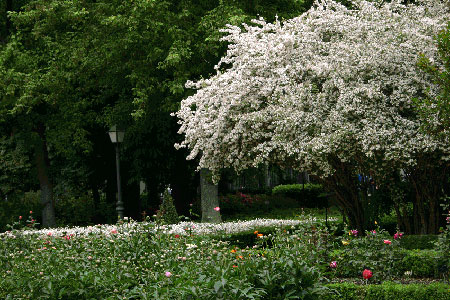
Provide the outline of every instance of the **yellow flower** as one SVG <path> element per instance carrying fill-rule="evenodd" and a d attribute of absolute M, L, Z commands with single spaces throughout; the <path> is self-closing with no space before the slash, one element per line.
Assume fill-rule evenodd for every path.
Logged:
<path fill-rule="evenodd" d="M 375 225 L 379 224 L 376 222 L 378 221 L 373 222 L 375 223 Z"/>
<path fill-rule="evenodd" d="M 342 244 L 344 245 L 348 245 L 349 243 L 350 242 L 346 240 L 342 240 Z"/>

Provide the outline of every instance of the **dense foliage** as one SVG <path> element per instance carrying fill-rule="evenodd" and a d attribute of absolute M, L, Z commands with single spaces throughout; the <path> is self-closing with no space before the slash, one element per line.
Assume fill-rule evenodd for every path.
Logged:
<path fill-rule="evenodd" d="M 178 141 L 176 120 L 168 115 L 178 108 L 180 100 L 191 93 L 183 87 L 187 79 L 208 76 L 226 49 L 219 30 L 227 24 L 239 25 L 258 15 L 273 20 L 276 14 L 287 19 L 302 13 L 312 3 L 290 0 L 273 2 L 268 0 L 240 1 L 173 1 L 33 0 L 8 0 L 0 3 L 0 126 L 1 130 L 0 161 L 9 160 L 0 166 L 0 197 L 13 200 L 11 189 L 17 189 L 18 198 L 25 191 L 41 189 L 42 203 L 46 208 L 43 225 L 55 224 L 54 207 L 61 197 L 77 199 L 90 194 L 98 211 L 105 196 L 108 204 L 115 203 L 114 151 L 105 131 L 112 125 L 117 124 L 128 127 L 121 151 L 126 214 L 137 218 L 142 211 L 154 212 L 159 205 L 159 194 L 169 182 L 174 190 L 175 204 L 185 210 L 189 202 L 195 197 L 198 180 L 194 172 L 195 166 L 185 162 L 186 153 L 173 150 L 173 144 Z M 147 207 L 139 199 L 139 181 L 146 182 L 148 193 Z M 106 222 L 108 217 L 96 215 L 93 221 Z"/>

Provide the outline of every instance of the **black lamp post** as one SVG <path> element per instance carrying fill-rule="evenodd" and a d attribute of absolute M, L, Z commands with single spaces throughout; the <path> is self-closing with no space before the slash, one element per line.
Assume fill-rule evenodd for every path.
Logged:
<path fill-rule="evenodd" d="M 122 198 L 121 186 L 120 173 L 120 168 L 119 149 L 119 145 L 122 141 L 123 143 L 124 135 L 125 133 L 123 129 L 120 129 L 115 125 L 110 128 L 109 133 L 108 131 L 111 141 L 115 144 L 116 154 L 116 167 L 117 179 L 118 199 L 116 205 L 116 210 L 118 214 L 119 219 L 123 219 L 124 215 L 124 208 Z"/>

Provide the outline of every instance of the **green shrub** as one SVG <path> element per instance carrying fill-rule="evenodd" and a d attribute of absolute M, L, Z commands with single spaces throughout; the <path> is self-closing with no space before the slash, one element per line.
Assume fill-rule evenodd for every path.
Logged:
<path fill-rule="evenodd" d="M 230 216 L 238 214 L 251 214 L 252 216 L 259 215 L 263 215 L 277 209 L 286 209 L 297 208 L 298 204 L 295 200 L 278 195 L 269 195 L 263 194 L 251 195 L 238 192 L 239 193 L 226 195 L 219 198 L 220 204 L 221 214 Z"/>
<path fill-rule="evenodd" d="M 162 202 L 156 217 L 156 221 L 161 224 L 176 224 L 180 221 L 179 220 L 178 214 L 175 207 L 173 203 L 173 199 L 171 195 L 171 190 L 169 186 L 168 188 L 166 188 L 162 196 Z"/>
<path fill-rule="evenodd" d="M 438 235 L 433 235 L 429 234 L 431 235 L 405 235 L 400 241 L 400 246 L 405 249 L 433 249 L 435 243 L 438 239 Z"/>
<path fill-rule="evenodd" d="M 404 255 L 398 267 L 401 272 L 412 271 L 412 277 L 423 277 L 432 278 L 438 276 L 437 266 L 436 262 L 438 257 L 438 253 L 433 250 L 405 250 Z"/>
<path fill-rule="evenodd" d="M 7 224 L 12 224 L 18 220 L 19 216 L 22 216 L 25 220 L 31 211 L 33 211 L 33 217 L 36 219 L 40 219 L 41 208 L 40 191 L 31 191 L 29 192 L 19 193 L 9 196 L 8 199 L 0 199 L 0 232 L 8 231 Z"/>
<path fill-rule="evenodd" d="M 279 195 L 297 200 L 301 207 L 317 207 L 322 208 L 327 206 L 326 200 L 328 200 L 324 196 L 325 192 L 321 184 L 313 184 L 309 183 L 307 184 L 301 184 L 281 185 L 274 187 L 272 191 L 272 195 Z"/>
<path fill-rule="evenodd" d="M 347 278 L 352 277 L 360 278 L 364 269 L 371 269 L 373 272 L 373 281 L 385 280 L 387 278 L 392 278 L 401 274 L 397 267 L 397 262 L 402 259 L 402 248 L 399 247 L 399 241 L 392 238 L 389 233 L 383 230 L 379 230 L 376 232 L 366 232 L 366 236 L 361 236 L 361 233 L 354 234 L 350 232 L 342 237 L 340 239 L 339 247 L 331 252 L 330 260 L 337 261 L 338 266 L 333 273 L 334 276 L 343 277 Z M 389 241 L 387 245 L 384 241 Z"/>
<path fill-rule="evenodd" d="M 323 300 L 382 300 L 389 300 L 393 299 L 398 300 L 449 300 L 450 298 L 449 285 L 441 283 L 423 284 L 399 284 L 391 282 L 385 282 L 380 285 L 359 285 L 352 283 L 339 283 L 325 285 L 328 289 L 328 293 L 322 296 Z"/>
<path fill-rule="evenodd" d="M 63 196 L 58 198 L 55 204 L 55 214 L 58 226 L 76 226 L 91 225 L 93 222 L 93 218 L 95 214 L 95 207 L 93 199 L 91 195 L 83 195 L 78 197 L 74 196 Z"/>

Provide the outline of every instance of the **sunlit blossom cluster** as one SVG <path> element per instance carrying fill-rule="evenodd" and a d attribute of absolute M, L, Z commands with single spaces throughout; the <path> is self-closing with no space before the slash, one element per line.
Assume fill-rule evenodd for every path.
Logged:
<path fill-rule="evenodd" d="M 187 83 L 188 87 L 197 89 L 195 94 L 182 101 L 180 110 L 176 114 L 181 126 L 179 132 L 185 136 L 184 141 L 176 146 L 190 148 L 188 159 L 200 158 L 199 167 L 217 171 L 225 167 L 241 170 L 267 162 L 285 164 L 323 176 L 333 173 L 334 167 L 330 160 L 337 159 L 343 162 L 358 158 L 376 159 L 384 164 L 411 166 L 415 164 L 414 155 L 439 150 L 444 153 L 443 159 L 447 158 L 450 147 L 420 131 L 421 119 L 413 110 L 413 98 L 423 96 L 427 89 L 431 96 L 437 91 L 429 77 L 418 69 L 417 63 L 420 52 L 440 66 L 433 36 L 444 27 L 449 18 L 448 2 L 432 0 L 404 6 L 400 1 L 384 2 L 354 1 L 351 9 L 333 1 L 318 1 L 313 8 L 299 17 L 283 22 L 268 23 L 261 19 L 253 21 L 254 25 L 229 26 L 223 39 L 229 43 L 228 51 L 216 67 L 217 73 L 209 78 Z"/>

